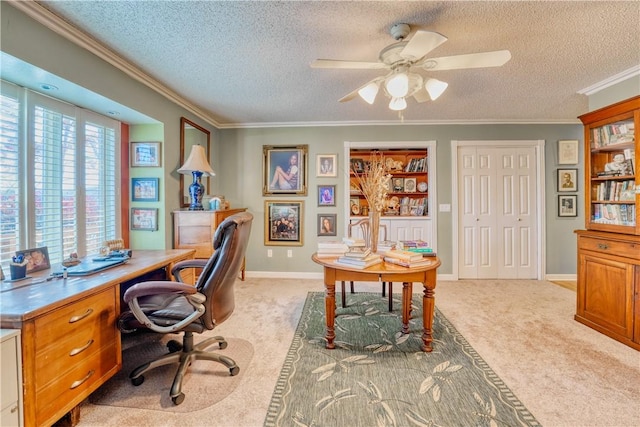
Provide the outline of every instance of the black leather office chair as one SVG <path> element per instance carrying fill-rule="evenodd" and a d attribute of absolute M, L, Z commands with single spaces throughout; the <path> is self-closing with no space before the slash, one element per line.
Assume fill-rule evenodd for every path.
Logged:
<path fill-rule="evenodd" d="M 348 224 L 347 236 L 352 238 L 353 229 L 359 226 L 362 237 L 368 246 L 370 244 L 371 228 L 369 218 L 364 218 L 354 223 Z M 393 283 L 389 281 L 388 306 L 388 310 L 393 312 Z M 341 296 L 342 308 L 346 308 L 346 302 L 345 281 L 341 281 Z M 387 241 L 387 228 L 385 224 L 380 224 L 380 230 L 383 234 L 383 240 Z M 386 289 L 386 282 L 382 282 L 382 296 L 385 297 Z M 354 282 L 350 280 L 350 291 L 352 295 L 354 292 Z"/>
<path fill-rule="evenodd" d="M 119 327 L 124 332 L 131 332 L 144 328 L 162 334 L 184 332 L 182 343 L 172 340 L 167 343 L 169 353 L 156 360 L 143 364 L 132 371 L 129 376 L 133 385 L 141 385 L 144 381 L 144 373 L 159 366 L 175 363 L 179 364 L 170 392 L 173 403 L 177 405 L 183 402 L 185 395 L 181 392 L 183 376 L 193 361 L 200 359 L 215 361 L 223 364 L 228 368 L 232 376 L 239 372 L 239 368 L 231 358 L 204 350 L 217 342 L 220 349 L 226 348 L 227 344 L 223 337 L 218 336 L 209 338 L 195 345 L 193 334 L 211 330 L 228 318 L 234 310 L 234 284 L 242 265 L 248 243 L 253 216 L 246 211 L 229 217 L 220 224 L 215 232 L 213 244 L 215 251 L 209 259 L 196 259 L 179 262 L 172 269 L 172 273 L 180 281 L 180 271 L 186 268 L 203 268 L 195 285 L 171 281 L 154 281 L 138 283 L 125 291 L 124 300 L 129 306 L 129 311 L 123 312 L 119 319 Z"/>

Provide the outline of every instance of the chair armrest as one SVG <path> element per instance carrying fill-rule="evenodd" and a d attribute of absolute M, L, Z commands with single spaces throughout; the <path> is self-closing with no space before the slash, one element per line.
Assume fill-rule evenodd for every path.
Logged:
<path fill-rule="evenodd" d="M 205 312 L 205 308 L 203 304 L 206 300 L 206 296 L 197 292 L 196 288 L 190 285 L 169 281 L 150 281 L 136 284 L 127 290 L 124 295 L 124 301 L 129 304 L 129 308 L 139 322 L 143 324 L 148 328 L 159 333 L 170 333 L 181 329 L 200 317 Z M 163 326 L 156 324 L 150 319 L 147 316 L 140 305 L 138 299 L 146 296 L 150 296 L 166 294 L 177 294 L 184 295 L 190 305 L 194 307 L 194 312 L 185 318 L 174 324 L 169 326 Z"/>
<path fill-rule="evenodd" d="M 173 266 L 171 270 L 171 274 L 180 282 L 184 282 L 180 274 L 182 270 L 189 268 L 204 268 L 209 260 L 210 259 L 191 259 L 178 262 Z"/>

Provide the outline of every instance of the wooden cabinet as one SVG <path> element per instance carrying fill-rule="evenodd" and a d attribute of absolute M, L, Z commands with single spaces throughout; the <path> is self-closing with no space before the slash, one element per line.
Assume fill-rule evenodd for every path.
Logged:
<path fill-rule="evenodd" d="M 640 96 L 579 116 L 584 125 L 585 157 L 585 193 L 586 197 L 585 218 L 587 229 L 618 233 L 640 235 L 640 175 L 638 171 L 640 152 Z"/>
<path fill-rule="evenodd" d="M 576 320 L 640 351 L 640 236 L 593 231 L 578 231 L 578 275 Z"/>
<path fill-rule="evenodd" d="M 585 230 L 578 231 L 578 271 L 576 320 L 640 351 L 640 211 L 640 174 L 638 170 L 640 123 L 640 95 L 625 101 L 579 116 L 584 125 L 585 169 Z"/>
<path fill-rule="evenodd" d="M 246 208 L 231 209 L 210 211 L 195 211 L 181 210 L 173 212 L 174 230 L 174 248 L 179 249 L 196 249 L 194 258 L 209 258 L 213 252 L 213 238 L 218 225 L 226 218 L 237 213 L 246 211 Z M 183 273 L 182 278 L 189 283 L 195 283 L 195 277 L 189 277 Z M 244 280 L 245 276 L 245 269 L 244 262 L 241 271 L 241 279 Z"/>
<path fill-rule="evenodd" d="M 0 426 L 23 426 L 22 403 L 22 376 L 20 330 L 12 329 L 2 329 L 0 332 L 0 351 L 1 373 L 2 380 L 0 386 Z"/>

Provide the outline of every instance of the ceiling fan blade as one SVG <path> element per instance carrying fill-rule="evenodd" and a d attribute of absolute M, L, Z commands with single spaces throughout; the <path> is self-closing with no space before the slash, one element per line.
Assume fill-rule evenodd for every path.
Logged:
<path fill-rule="evenodd" d="M 384 69 L 389 68 L 388 65 L 381 62 L 348 61 L 344 60 L 315 59 L 311 64 L 312 69 L 313 68 L 346 69 Z"/>
<path fill-rule="evenodd" d="M 421 103 L 425 102 L 430 100 L 430 96 L 429 94 L 424 87 L 425 86 L 421 86 L 419 90 L 417 91 L 412 95 L 416 101 L 416 102 Z"/>
<path fill-rule="evenodd" d="M 402 56 L 406 58 L 411 57 L 417 60 L 423 57 L 428 53 L 449 39 L 447 37 L 435 32 L 418 30 L 408 42 L 400 54 Z"/>
<path fill-rule="evenodd" d="M 511 59 L 511 53 L 507 50 L 501 50 L 499 51 L 485 52 L 436 58 L 429 58 L 416 65 L 421 67 L 426 70 L 446 70 L 491 67 L 495 67 L 502 66 Z"/>
<path fill-rule="evenodd" d="M 359 95 L 359 91 L 363 89 L 369 85 L 373 84 L 377 85 L 379 90 L 379 85 L 384 78 L 385 77 L 377 77 L 372 80 L 366 83 L 357 89 L 348 94 L 340 99 L 339 98 L 339 102 L 347 102 L 353 99 L 357 96 Z M 377 94 L 377 90 L 376 89 L 376 93 L 372 95 L 372 102 Z M 366 102 L 373 103 L 368 101 Z"/>

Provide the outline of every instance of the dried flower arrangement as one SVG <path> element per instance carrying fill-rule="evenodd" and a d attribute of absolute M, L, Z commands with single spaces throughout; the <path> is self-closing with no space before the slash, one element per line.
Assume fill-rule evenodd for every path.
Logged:
<path fill-rule="evenodd" d="M 357 180 L 356 184 L 358 188 L 364 196 L 369 205 L 369 209 L 377 212 L 381 212 L 385 209 L 388 187 L 392 175 L 388 173 L 383 153 L 375 152 L 371 154 L 370 161 L 365 166 L 363 171 L 359 172 L 352 168 Z"/>

